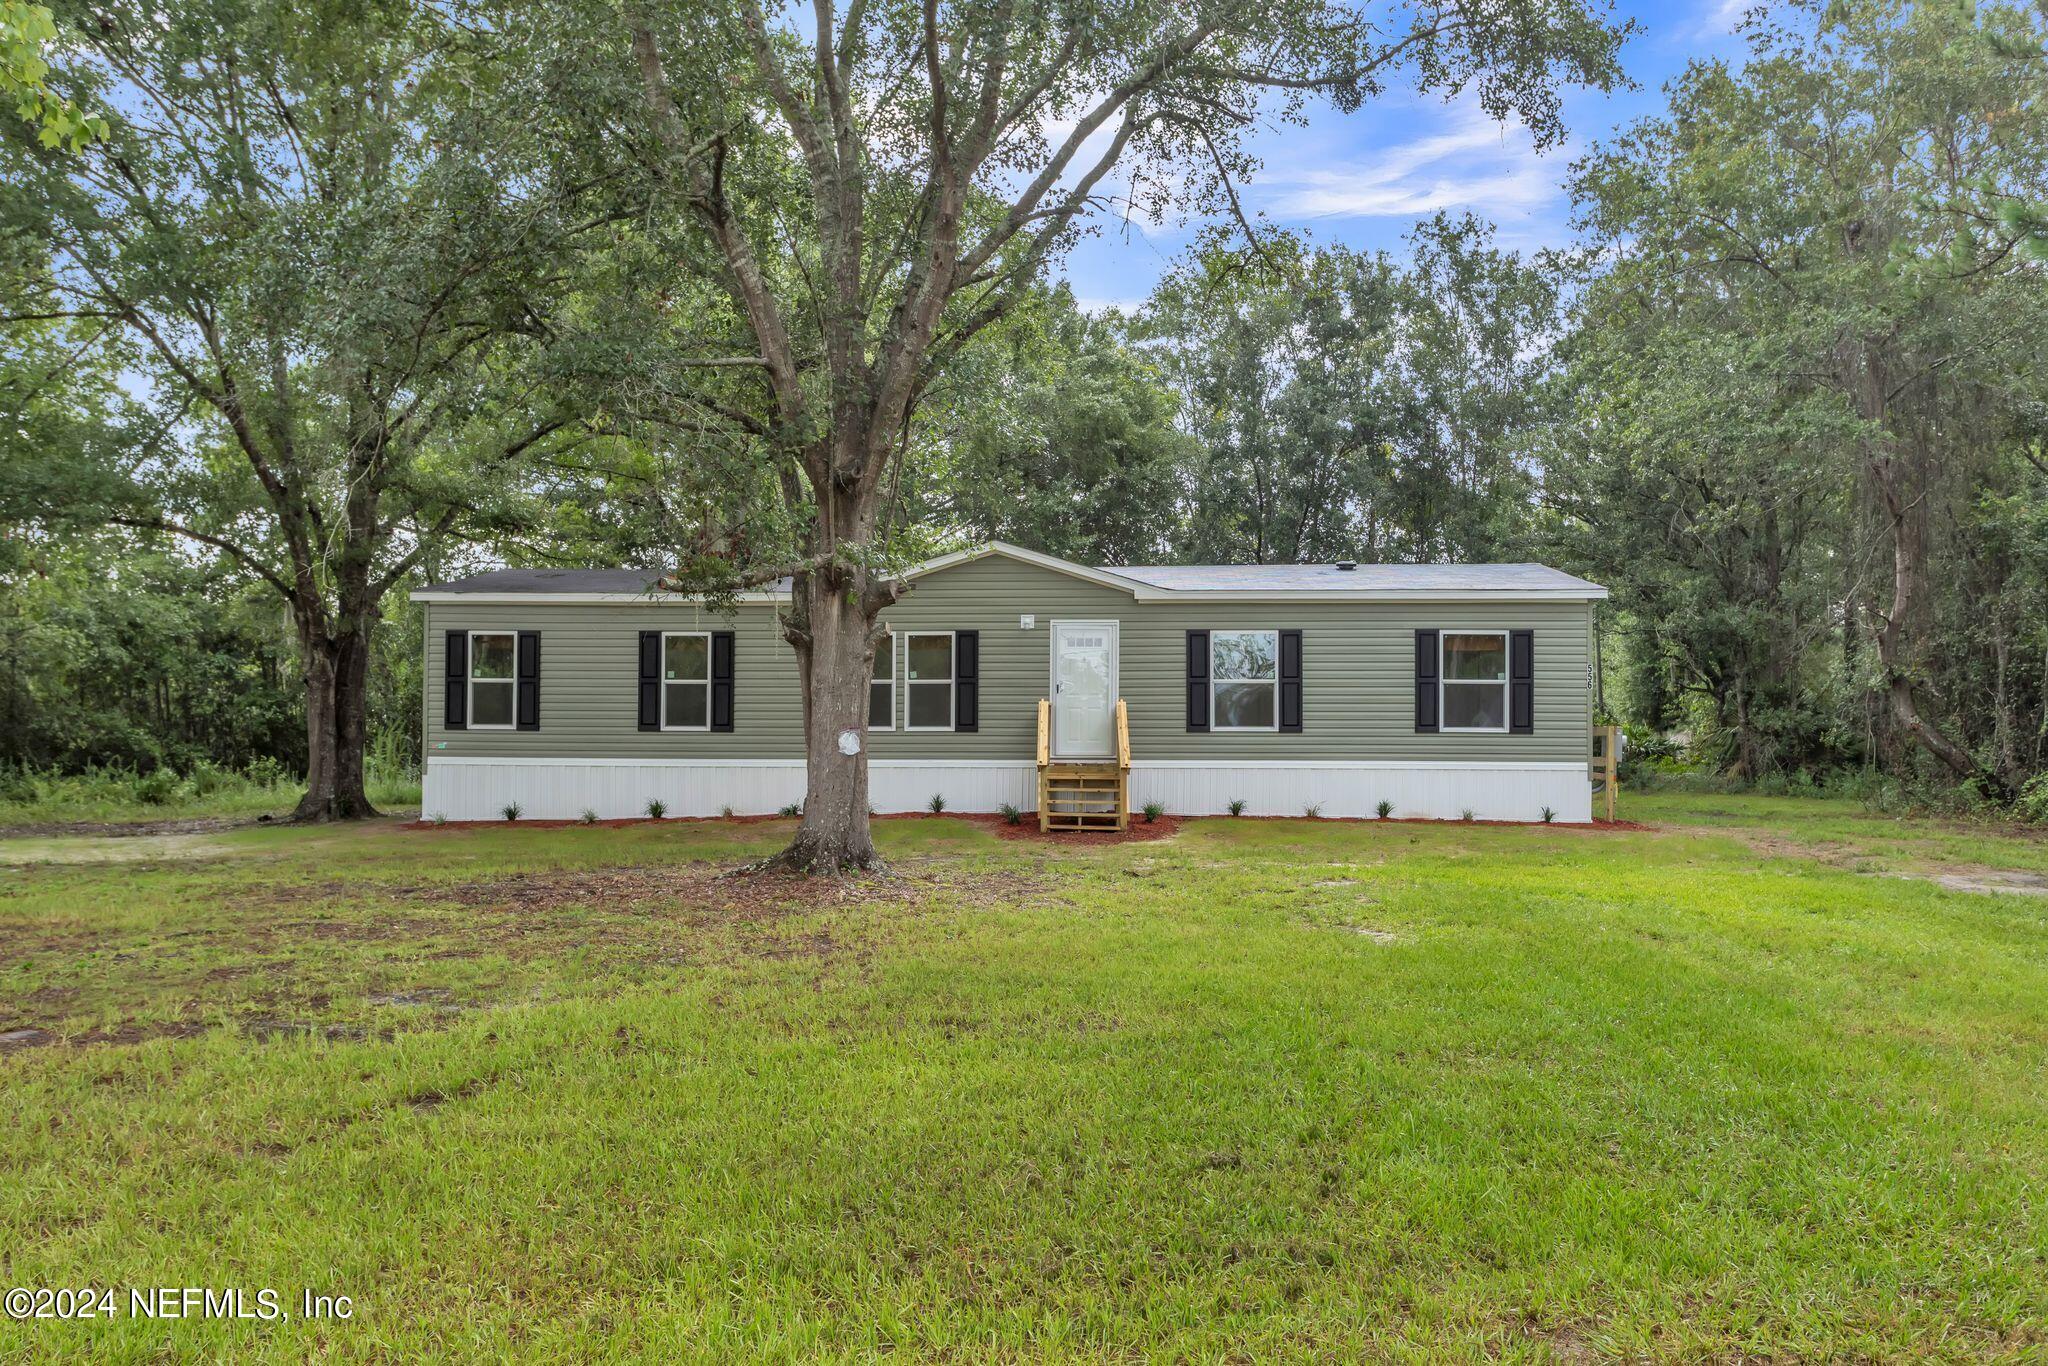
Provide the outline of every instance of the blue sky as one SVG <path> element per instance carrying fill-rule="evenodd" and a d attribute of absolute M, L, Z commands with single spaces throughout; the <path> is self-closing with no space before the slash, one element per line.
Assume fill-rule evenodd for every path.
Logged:
<path fill-rule="evenodd" d="M 1254 145 L 1265 166 L 1243 193 L 1247 211 L 1325 242 L 1400 252 L 1413 223 L 1439 210 L 1472 212 L 1496 224 L 1502 246 L 1522 251 L 1569 241 L 1570 206 L 1563 186 L 1570 161 L 1610 131 L 1662 106 L 1661 87 L 1691 59 L 1718 55 L 1736 59 L 1744 49 L 1733 33 L 1751 0 L 1680 0 L 1669 5 L 1623 0 L 1619 12 L 1635 17 L 1642 29 L 1622 51 L 1623 64 L 1637 86 L 1607 94 L 1568 91 L 1565 106 L 1568 142 L 1539 156 L 1524 128 L 1493 124 L 1469 99 L 1450 103 L 1391 87 L 1386 97 L 1347 117 L 1325 106 L 1312 110 L 1310 127 L 1268 127 Z M 1077 245 L 1061 268 L 1085 308 L 1135 304 L 1190 241 L 1198 225 L 1129 226 L 1116 223 Z"/>

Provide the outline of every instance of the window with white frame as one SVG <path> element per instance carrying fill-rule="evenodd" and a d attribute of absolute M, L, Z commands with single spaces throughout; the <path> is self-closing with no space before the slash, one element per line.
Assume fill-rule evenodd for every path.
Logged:
<path fill-rule="evenodd" d="M 873 730 L 890 730 L 894 729 L 896 680 L 895 640 L 893 632 L 885 632 L 877 644 L 872 668 L 869 696 L 868 729 Z"/>
<path fill-rule="evenodd" d="M 467 724 L 469 728 L 513 728 L 515 720 L 515 690 L 516 632 L 475 632 L 469 635 L 469 711 Z"/>
<path fill-rule="evenodd" d="M 1441 632 L 1440 688 L 1441 692 L 1440 729 L 1444 731 L 1504 731 L 1508 730 L 1509 700 L 1508 636 L 1506 632 Z"/>
<path fill-rule="evenodd" d="M 954 637 L 951 632 L 939 633 L 907 633 L 905 640 L 905 729 L 909 731 L 926 730 L 952 730 L 955 719 Z"/>
<path fill-rule="evenodd" d="M 706 633 L 664 633 L 662 669 L 662 729 L 667 730 L 708 730 L 710 719 L 710 635 Z"/>
<path fill-rule="evenodd" d="M 1278 631 L 1211 631 L 1211 731 L 1254 730 L 1276 731 L 1278 724 Z"/>

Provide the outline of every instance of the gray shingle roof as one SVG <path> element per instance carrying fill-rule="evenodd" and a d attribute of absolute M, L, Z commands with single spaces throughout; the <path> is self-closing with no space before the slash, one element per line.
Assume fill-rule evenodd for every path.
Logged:
<path fill-rule="evenodd" d="M 1106 568 L 1106 572 L 1168 590 L 1289 592 L 1294 591 L 1449 592 L 1503 592 L 1524 591 L 1601 593 L 1598 585 L 1537 563 L 1470 564 L 1360 564 L 1348 571 L 1327 563 L 1230 566 L 1151 566 Z"/>

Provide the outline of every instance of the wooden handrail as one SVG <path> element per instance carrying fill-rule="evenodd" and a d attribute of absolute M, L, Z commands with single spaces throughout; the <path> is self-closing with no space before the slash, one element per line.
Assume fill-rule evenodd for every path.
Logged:
<path fill-rule="evenodd" d="M 1603 791 L 1606 819 L 1611 823 L 1615 820 L 1618 783 L 1618 763 L 1620 747 L 1620 730 L 1614 726 L 1594 726 L 1592 734 L 1592 750 L 1591 769 L 1592 781 Z"/>
<path fill-rule="evenodd" d="M 1120 696 L 1115 703 L 1115 718 L 1118 765 L 1121 770 L 1128 770 L 1130 766 L 1130 751 L 1126 703 Z"/>
<path fill-rule="evenodd" d="M 1049 699 L 1040 698 L 1037 707 L 1037 734 L 1036 761 L 1039 768 L 1044 769 L 1050 762 L 1050 737 L 1051 711 Z"/>

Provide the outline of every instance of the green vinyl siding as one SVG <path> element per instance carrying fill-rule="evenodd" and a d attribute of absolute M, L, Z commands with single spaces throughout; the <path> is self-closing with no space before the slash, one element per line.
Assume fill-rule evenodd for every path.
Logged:
<path fill-rule="evenodd" d="M 1051 627 L 1056 620 L 1114 620 L 1120 627 L 1120 689 L 1129 710 L 1133 760 L 1241 762 L 1303 761 L 1584 762 L 1588 748 L 1590 605 L 1583 602 L 1500 603 L 1137 602 L 1126 592 L 992 554 L 925 576 L 883 619 L 897 634 L 897 731 L 872 733 L 869 752 L 877 759 L 1030 759 L 1035 751 L 1036 702 L 1049 694 Z M 731 617 L 688 606 L 550 604 L 538 599 L 530 606 L 430 604 L 427 646 L 427 750 L 430 756 L 801 758 L 801 700 L 793 651 L 780 637 L 772 605 L 744 605 Z M 1413 632 L 1426 629 L 1534 630 L 1535 733 L 1417 735 L 1413 728 Z M 1303 732 L 1189 733 L 1185 727 L 1185 633 L 1192 629 L 1300 629 L 1303 633 Z M 533 733 L 447 731 L 441 726 L 444 631 L 492 628 L 542 631 L 541 730 Z M 637 731 L 637 632 L 650 629 L 735 631 L 735 725 L 732 733 L 648 733 Z M 979 631 L 980 728 L 977 733 L 903 732 L 901 636 L 908 631 Z"/>
<path fill-rule="evenodd" d="M 550 603 L 538 597 L 531 605 L 429 603 L 426 645 L 426 754 L 430 757 L 671 758 L 802 758 L 801 694 L 793 651 L 780 637 L 772 604 L 749 604 L 726 616 L 693 606 Z M 466 629 L 534 630 L 541 634 L 540 729 L 535 732 L 447 730 L 443 724 L 445 632 Z M 643 732 L 638 729 L 638 638 L 641 630 L 734 632 L 735 724 L 732 732 Z"/>

